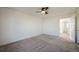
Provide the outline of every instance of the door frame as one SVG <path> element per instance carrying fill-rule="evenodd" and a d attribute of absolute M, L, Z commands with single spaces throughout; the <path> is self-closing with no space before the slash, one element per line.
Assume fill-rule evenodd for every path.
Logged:
<path fill-rule="evenodd" d="M 77 16 L 75 16 L 75 43 L 77 43 Z"/>
<path fill-rule="evenodd" d="M 74 30 L 74 43 L 77 43 L 77 16 L 75 15 L 70 17 L 74 17 L 74 25 L 75 23 L 74 27 L 75 25 Z M 63 17 L 62 19 L 64 19 Z"/>

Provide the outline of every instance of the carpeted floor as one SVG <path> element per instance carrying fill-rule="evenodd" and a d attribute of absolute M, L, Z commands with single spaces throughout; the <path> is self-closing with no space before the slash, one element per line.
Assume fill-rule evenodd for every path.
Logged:
<path fill-rule="evenodd" d="M 77 44 L 70 42 L 68 42 L 68 41 L 55 36 L 48 35 L 42 34 L 44 35 L 41 35 L 27 39 L 22 40 L 14 43 L 3 46 L 0 47 L 0 51 L 3 52 L 75 52 L 79 51 L 79 46 Z"/>

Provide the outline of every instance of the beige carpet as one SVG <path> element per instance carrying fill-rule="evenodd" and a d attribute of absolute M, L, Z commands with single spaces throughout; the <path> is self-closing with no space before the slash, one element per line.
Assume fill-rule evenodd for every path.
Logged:
<path fill-rule="evenodd" d="M 48 35 L 42 34 L 44 35 L 41 35 L 27 39 L 22 40 L 14 43 L 3 46 L 0 47 L 0 51 L 3 52 L 75 52 L 79 51 L 79 46 L 77 44 L 70 42 L 68 42 L 68 41 L 55 36 Z"/>

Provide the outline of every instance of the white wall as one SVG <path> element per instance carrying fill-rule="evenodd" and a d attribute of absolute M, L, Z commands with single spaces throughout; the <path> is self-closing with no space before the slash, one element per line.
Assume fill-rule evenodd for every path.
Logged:
<path fill-rule="evenodd" d="M 48 18 L 44 20 L 43 27 L 43 33 L 46 34 L 52 35 L 59 36 L 59 31 L 60 33 L 59 28 L 60 30 L 59 25 L 59 19 L 61 18 L 55 18 L 51 17 L 53 18 Z"/>
<path fill-rule="evenodd" d="M 42 20 L 36 17 L 22 13 L 17 11 L 6 8 L 0 8 L 0 45 L 1 45 L 13 42 L 26 38 L 27 38 L 38 35 L 42 34 L 42 23 L 41 25 L 42 21 Z"/>

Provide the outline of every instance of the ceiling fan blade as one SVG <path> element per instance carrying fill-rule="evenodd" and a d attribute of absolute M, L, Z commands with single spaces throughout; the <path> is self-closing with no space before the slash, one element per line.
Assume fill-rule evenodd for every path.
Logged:
<path fill-rule="evenodd" d="M 48 14 L 48 12 L 45 12 L 45 14 Z"/>
<path fill-rule="evenodd" d="M 44 11 L 45 9 L 46 8 L 41 8 L 41 11 Z"/>
<path fill-rule="evenodd" d="M 44 8 L 47 10 L 48 8 L 49 7 Z"/>

